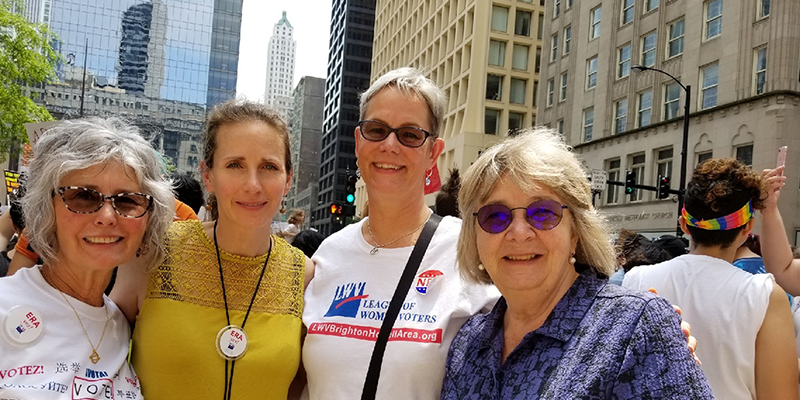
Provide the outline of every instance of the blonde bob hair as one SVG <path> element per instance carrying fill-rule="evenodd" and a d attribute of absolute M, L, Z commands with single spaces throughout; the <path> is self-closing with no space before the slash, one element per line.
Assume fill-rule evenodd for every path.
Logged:
<path fill-rule="evenodd" d="M 506 178 L 515 183 L 525 192 L 529 193 L 544 187 L 554 192 L 572 215 L 572 231 L 578 238 L 575 256 L 577 263 L 586 264 L 599 274 L 610 276 L 615 268 L 615 254 L 605 223 L 591 204 L 591 192 L 586 171 L 576 156 L 558 133 L 550 129 L 538 127 L 521 131 L 515 136 L 502 141 L 483 153 L 464 175 L 459 195 L 459 204 L 463 222 L 457 246 L 457 257 L 461 274 L 469 281 L 491 284 L 491 279 L 487 272 L 478 268 L 480 263 L 477 239 L 478 224 L 474 213 L 483 205 L 501 179 Z"/>

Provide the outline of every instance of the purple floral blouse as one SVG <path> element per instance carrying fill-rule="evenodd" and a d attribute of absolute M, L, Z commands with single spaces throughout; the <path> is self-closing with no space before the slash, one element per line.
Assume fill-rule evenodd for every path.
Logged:
<path fill-rule="evenodd" d="M 701 369 L 692 358 L 681 330 L 679 317 L 667 301 L 650 293 L 633 292 L 596 277 L 590 270 L 585 270 L 576 280 L 540 328 L 528 333 L 502 364 L 501 359 L 503 340 L 503 317 L 508 306 L 502 297 L 490 313 L 472 317 L 459 331 L 449 350 L 441 399 L 455 400 L 482 399 L 714 399 L 710 387 Z"/>

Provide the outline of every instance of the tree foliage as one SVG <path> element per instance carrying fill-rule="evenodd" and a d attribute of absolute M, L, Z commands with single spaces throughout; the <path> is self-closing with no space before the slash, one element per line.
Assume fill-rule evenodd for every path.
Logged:
<path fill-rule="evenodd" d="M 60 57 L 51 44 L 56 40 L 55 35 L 43 24 L 32 24 L 20 12 L 25 8 L 19 0 L 0 0 L 0 160 L 5 160 L 10 149 L 28 141 L 24 124 L 30 122 L 39 122 L 53 119 L 45 108 L 34 103 L 33 95 L 28 87 L 39 86 L 53 81 L 57 78 L 55 73 Z"/>

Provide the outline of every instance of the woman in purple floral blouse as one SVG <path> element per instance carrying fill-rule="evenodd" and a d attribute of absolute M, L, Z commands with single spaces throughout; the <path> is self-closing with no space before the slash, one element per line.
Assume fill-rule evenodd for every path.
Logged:
<path fill-rule="evenodd" d="M 463 222 L 458 244 L 458 259 L 462 273 L 468 280 L 495 284 L 503 296 L 490 313 L 472 317 L 461 329 L 450 347 L 441 399 L 706 399 L 714 397 L 702 371 L 693 359 L 680 328 L 680 319 L 666 300 L 649 293 L 635 292 L 607 283 L 606 277 L 613 272 L 615 258 L 610 239 L 598 214 L 591 204 L 591 194 L 585 171 L 577 158 L 554 131 L 535 129 L 517 135 L 487 150 L 465 174 L 459 196 Z"/>

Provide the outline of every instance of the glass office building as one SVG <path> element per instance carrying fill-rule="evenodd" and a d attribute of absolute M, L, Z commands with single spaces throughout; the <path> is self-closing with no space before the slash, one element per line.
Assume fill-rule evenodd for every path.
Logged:
<path fill-rule="evenodd" d="M 208 91 L 214 0 L 157 0 L 144 2 L 131 0 L 62 0 L 53 2 L 52 8 L 51 27 L 59 36 L 59 51 L 69 63 L 83 65 L 84 48 L 88 48 L 87 68 L 93 75 L 98 86 L 116 86 L 129 92 L 168 100 L 206 104 Z"/>

